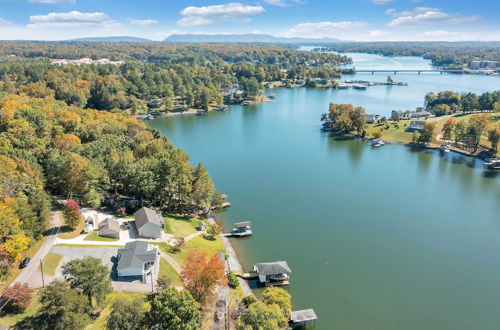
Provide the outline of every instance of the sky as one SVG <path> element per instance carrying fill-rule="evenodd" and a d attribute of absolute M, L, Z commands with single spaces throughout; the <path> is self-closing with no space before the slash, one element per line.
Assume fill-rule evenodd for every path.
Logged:
<path fill-rule="evenodd" d="M 134 36 L 157 40 L 162 40 L 172 34 L 200 33 L 205 34 L 230 33 L 262 33 L 290 37 L 330 37 L 345 40 L 368 41 L 388 41 L 411 40 L 419 41 L 436 40 L 459 41 L 500 40 L 500 0 L 288 0 L 237 0 L 233 1 L 213 0 L 52 0 L 0 0 L 0 40 L 22 39 L 27 40 L 62 40 L 83 37 L 112 36 Z"/>

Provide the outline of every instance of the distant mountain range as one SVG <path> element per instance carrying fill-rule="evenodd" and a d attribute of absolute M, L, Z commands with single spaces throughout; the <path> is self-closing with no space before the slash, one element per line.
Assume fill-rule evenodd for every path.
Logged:
<path fill-rule="evenodd" d="M 151 42 L 152 40 L 144 38 L 135 37 L 129 36 L 112 36 L 108 37 L 94 37 L 80 38 L 69 40 L 72 41 L 77 41 L 96 42 Z"/>
<path fill-rule="evenodd" d="M 339 39 L 331 38 L 292 38 L 280 37 L 264 34 L 188 34 L 174 34 L 164 39 L 164 42 L 192 42 L 196 43 L 203 42 L 253 42 L 276 43 L 326 43 L 339 42 Z"/>

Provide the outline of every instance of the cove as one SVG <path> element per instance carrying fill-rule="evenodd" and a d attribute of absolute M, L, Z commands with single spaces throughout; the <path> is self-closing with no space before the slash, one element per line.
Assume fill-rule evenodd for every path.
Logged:
<path fill-rule="evenodd" d="M 408 82 L 408 86 L 374 86 L 365 91 L 320 89 L 276 89 L 265 91 L 276 95 L 276 101 L 248 107 L 232 106 L 227 113 L 212 112 L 204 116 L 189 115 L 160 118 L 146 122 L 170 138 L 176 146 L 185 149 L 195 164 L 200 161 L 207 167 L 218 189 L 229 195 L 233 206 L 219 215 L 230 229 L 233 222 L 252 220 L 254 234 L 251 238 L 232 241 L 245 268 L 249 268 L 256 262 L 287 260 L 293 272 L 289 289 L 293 297 L 294 309 L 314 308 L 319 318 L 317 329 L 395 329 L 496 329 L 500 322 L 500 174 L 484 171 L 480 161 L 450 153 L 443 156 L 433 151 L 416 151 L 405 147 L 388 145 L 375 150 L 361 140 L 336 140 L 320 130 L 320 117 L 330 102 L 347 103 L 364 106 L 367 112 L 389 116 L 393 109 L 411 109 L 422 105 L 425 92 L 445 90 L 481 92 L 498 89 L 500 78 L 474 75 L 396 74 L 394 80 Z M 341 78 L 385 81 L 386 74 L 362 74 Z M 384 62 L 399 59 L 363 54 L 382 67 Z M 428 65 L 427 61 L 414 57 L 415 65 Z"/>

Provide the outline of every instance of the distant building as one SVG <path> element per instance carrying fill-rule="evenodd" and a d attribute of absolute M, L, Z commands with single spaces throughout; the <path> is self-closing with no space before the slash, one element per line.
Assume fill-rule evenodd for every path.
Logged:
<path fill-rule="evenodd" d="M 151 283 L 151 280 L 156 281 L 159 271 L 159 254 L 157 248 L 145 241 L 134 241 L 126 243 L 125 247 L 118 250 L 117 261 L 117 269 L 118 277 L 134 277 L 145 283 Z"/>
<path fill-rule="evenodd" d="M 404 112 L 400 110 L 393 110 L 391 113 L 391 119 L 395 120 L 399 120 L 400 119 L 404 116 Z"/>
<path fill-rule="evenodd" d="M 425 121 L 411 121 L 409 127 L 408 125 L 407 131 L 412 132 L 421 131 L 423 128 L 425 124 Z"/>
<path fill-rule="evenodd" d="M 138 232 L 139 236 L 145 238 L 160 238 L 163 225 L 163 220 L 161 215 L 155 211 L 146 207 L 143 207 L 134 213 L 135 222 Z"/>
<path fill-rule="evenodd" d="M 422 111 L 416 111 L 411 113 L 411 118 L 420 118 L 427 117 L 431 115 L 431 113 L 425 110 L 420 110 Z"/>
<path fill-rule="evenodd" d="M 369 124 L 372 124 L 377 122 L 379 118 L 379 116 L 378 115 L 370 114 L 366 114 L 365 117 L 365 122 Z"/>
<path fill-rule="evenodd" d="M 469 65 L 469 68 L 474 70 L 483 69 L 491 69 L 495 70 L 497 66 L 497 62 L 495 61 L 487 61 L 483 60 L 481 61 L 470 61 L 468 67 Z"/>

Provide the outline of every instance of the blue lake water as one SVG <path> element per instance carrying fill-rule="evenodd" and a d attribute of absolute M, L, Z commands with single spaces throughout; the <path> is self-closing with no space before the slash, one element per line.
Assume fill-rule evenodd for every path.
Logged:
<path fill-rule="evenodd" d="M 193 164 L 201 161 L 209 170 L 219 190 L 229 195 L 233 206 L 220 214 L 229 229 L 234 222 L 252 220 L 254 233 L 251 238 L 232 241 L 246 269 L 258 262 L 287 260 L 293 272 L 289 289 L 293 296 L 294 309 L 314 308 L 319 317 L 317 329 L 361 330 L 442 329 L 499 329 L 500 323 L 500 174 L 485 171 L 481 162 L 452 153 L 442 155 L 433 151 L 413 151 L 405 147 L 388 145 L 375 150 L 361 140 L 336 141 L 320 130 L 320 116 L 331 102 L 363 105 L 369 112 L 388 116 L 393 109 L 412 109 L 423 104 L 425 92 L 445 90 L 482 92 L 499 88 L 500 77 L 440 74 L 412 74 L 392 75 L 394 80 L 407 82 L 408 86 L 374 86 L 365 91 L 321 89 L 276 89 L 265 91 L 276 95 L 276 101 L 248 107 L 232 106 L 228 112 L 198 116 L 188 115 L 155 119 L 147 123 L 158 129 L 191 156 Z M 354 65 L 359 68 L 429 67 L 429 62 L 418 58 L 381 57 L 376 55 L 354 54 Z M 359 74 L 341 78 L 385 81 L 387 74 Z"/>

